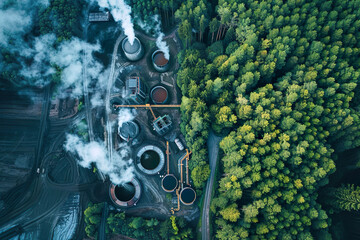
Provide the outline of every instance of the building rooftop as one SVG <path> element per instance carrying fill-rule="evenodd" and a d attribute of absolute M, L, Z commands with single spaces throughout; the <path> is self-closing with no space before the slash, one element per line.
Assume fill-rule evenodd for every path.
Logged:
<path fill-rule="evenodd" d="M 89 14 L 89 22 L 105 22 L 110 20 L 110 14 L 107 10 L 107 12 L 94 12 Z"/>
<path fill-rule="evenodd" d="M 158 117 L 153 123 L 154 130 L 159 134 L 162 135 L 166 133 L 171 128 L 172 124 L 172 123 L 171 119 L 169 115 L 163 115 L 165 116 Z"/>

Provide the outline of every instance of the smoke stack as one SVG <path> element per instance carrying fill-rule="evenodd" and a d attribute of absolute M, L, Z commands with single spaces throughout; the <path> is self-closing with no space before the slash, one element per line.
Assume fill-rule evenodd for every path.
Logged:
<path fill-rule="evenodd" d="M 126 37 L 122 42 L 122 49 L 127 59 L 131 61 L 136 61 L 140 60 L 143 56 L 144 54 L 144 50 L 142 45 L 139 39 L 135 37 L 133 43 L 131 44 L 129 37 Z"/>
<path fill-rule="evenodd" d="M 99 0 L 97 1 L 100 7 L 110 9 L 112 15 L 115 21 L 118 22 L 120 21 L 125 34 L 129 39 L 130 44 L 134 44 L 133 43 L 135 39 L 135 36 L 133 24 L 131 20 L 131 8 L 130 6 L 126 4 L 124 0 Z"/>

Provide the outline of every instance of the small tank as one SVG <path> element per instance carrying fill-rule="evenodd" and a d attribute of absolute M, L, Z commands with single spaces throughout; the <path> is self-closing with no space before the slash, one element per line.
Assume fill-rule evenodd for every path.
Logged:
<path fill-rule="evenodd" d="M 163 187 L 164 191 L 169 192 L 173 192 L 176 188 L 178 184 L 178 182 L 176 178 L 173 174 L 167 174 L 162 180 L 162 189 Z"/>
<path fill-rule="evenodd" d="M 162 86 L 155 86 L 151 91 L 150 96 L 152 100 L 155 104 L 163 104 L 167 102 L 168 98 L 168 92 L 166 88 Z"/>
<path fill-rule="evenodd" d="M 165 72 L 169 70 L 170 66 L 169 62 L 170 58 L 168 59 L 165 58 L 165 54 L 164 52 L 160 50 L 156 50 L 152 55 L 152 62 L 155 69 L 156 70 L 159 72 Z"/>
<path fill-rule="evenodd" d="M 180 199 L 183 204 L 187 205 L 191 205 L 196 199 L 196 191 L 189 187 L 184 187 L 186 188 L 183 188 L 180 194 Z"/>
<path fill-rule="evenodd" d="M 140 60 L 143 56 L 144 54 L 144 50 L 142 45 L 139 39 L 135 37 L 133 44 L 130 43 L 128 37 L 126 37 L 122 42 L 122 49 L 127 59 L 131 61 L 136 61 Z"/>

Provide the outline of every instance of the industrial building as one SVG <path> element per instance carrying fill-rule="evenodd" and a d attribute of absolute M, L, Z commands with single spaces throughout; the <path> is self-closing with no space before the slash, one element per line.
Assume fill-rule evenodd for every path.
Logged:
<path fill-rule="evenodd" d="M 89 22 L 106 22 L 110 20 L 110 14 L 107 10 L 107 12 L 94 12 L 89 14 Z"/>
<path fill-rule="evenodd" d="M 125 88 L 126 92 L 126 97 L 128 98 L 136 104 L 142 104 L 145 102 L 147 93 L 147 88 L 146 86 L 140 78 L 141 77 L 130 77 L 130 78 L 126 80 Z"/>
<path fill-rule="evenodd" d="M 160 136 L 168 137 L 167 135 L 173 128 L 172 113 L 164 111 L 154 111 L 153 108 L 161 109 L 172 108 L 179 108 L 181 105 L 169 104 L 171 97 L 167 83 L 150 80 L 144 83 L 137 73 L 132 75 L 131 71 L 124 76 L 129 76 L 125 82 L 125 92 L 124 101 L 113 101 L 113 105 L 114 109 L 121 108 L 145 108 L 151 112 L 152 119 L 149 119 L 150 115 L 142 112 L 141 117 L 121 124 L 118 129 L 118 133 L 121 139 L 127 142 L 127 145 L 136 147 L 136 151 L 134 155 L 134 166 L 138 169 L 140 174 L 144 174 L 148 178 L 154 178 L 157 174 L 161 179 L 160 186 L 163 191 L 167 193 L 172 193 L 173 197 L 176 197 L 175 206 L 168 210 L 173 214 L 180 210 L 180 205 L 192 205 L 196 200 L 196 193 L 190 184 L 189 165 L 188 163 L 191 152 L 183 146 L 179 139 L 176 139 L 173 146 L 180 151 L 175 150 L 173 160 L 179 162 L 170 164 L 170 159 L 169 142 L 166 142 L 166 158 L 161 146 L 161 142 L 158 146 L 157 141 L 161 141 Z M 110 189 L 110 196 L 114 204 L 119 207 L 129 207 L 135 205 L 140 195 L 140 186 L 135 179 L 123 186 L 112 185 Z M 144 47 L 136 36 L 132 45 L 127 37 L 122 40 L 122 56 L 126 58 L 130 61 L 137 61 L 141 59 L 145 53 Z M 164 52 L 157 50 L 150 55 L 152 61 L 153 69 L 161 73 L 166 72 L 170 68 L 169 59 L 166 59 Z M 143 138 L 145 134 L 150 134 L 144 145 L 140 145 L 138 139 Z M 147 123 L 150 123 L 153 131 L 149 128 L 142 126 Z M 177 172 L 174 168 L 177 164 L 179 168 Z M 176 171 L 170 172 L 170 166 Z M 164 171 L 165 161 L 167 166 L 166 171 Z M 144 183 L 146 188 L 149 183 Z M 137 143 L 133 144 L 135 140 Z"/>
<path fill-rule="evenodd" d="M 165 116 L 158 117 L 153 123 L 153 127 L 156 132 L 160 135 L 163 135 L 168 132 L 171 128 L 172 127 L 172 123 L 171 119 L 169 115 L 163 115 Z"/>

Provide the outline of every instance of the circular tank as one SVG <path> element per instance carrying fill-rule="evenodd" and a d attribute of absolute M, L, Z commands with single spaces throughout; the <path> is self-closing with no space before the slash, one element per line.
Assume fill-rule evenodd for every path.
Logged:
<path fill-rule="evenodd" d="M 133 121 L 130 121 L 123 123 L 121 127 L 119 125 L 119 127 L 118 131 L 120 136 L 123 140 L 128 141 L 131 139 L 132 139 L 136 138 L 139 133 L 139 128 L 138 124 Z"/>
<path fill-rule="evenodd" d="M 172 174 L 167 174 L 162 180 L 162 189 L 163 187 L 164 191 L 169 192 L 173 192 L 176 188 L 178 183 L 176 177 Z"/>
<path fill-rule="evenodd" d="M 137 165 L 141 171 L 147 174 L 151 175 L 156 174 L 163 168 L 165 161 L 164 153 L 161 150 L 161 149 L 155 146 L 151 145 L 147 145 L 147 146 L 141 148 L 137 154 Z"/>
<path fill-rule="evenodd" d="M 155 69 L 159 72 L 165 72 L 168 70 L 169 70 L 170 65 L 169 63 L 169 59 L 166 59 L 165 56 L 164 52 L 160 50 L 156 50 L 152 55 L 152 62 Z"/>
<path fill-rule="evenodd" d="M 196 193 L 192 188 L 188 187 L 184 188 L 183 188 L 180 194 L 180 199 L 183 204 L 187 205 L 191 205 L 196 199 Z"/>
<path fill-rule="evenodd" d="M 139 60 L 143 57 L 144 53 L 144 50 L 141 43 L 139 39 L 135 37 L 133 44 L 130 44 L 128 37 L 126 37 L 122 42 L 122 49 L 127 59 L 131 61 L 135 61 Z"/>
<path fill-rule="evenodd" d="M 166 88 L 162 86 L 155 86 L 151 91 L 150 96 L 152 100 L 155 104 L 164 104 L 168 99 L 168 92 Z"/>
<path fill-rule="evenodd" d="M 126 183 L 117 185 L 113 184 L 110 185 L 110 197 L 114 204 L 118 206 L 119 207 L 129 207 L 135 205 L 138 201 L 140 197 L 141 193 L 140 185 L 138 181 L 134 178 L 131 181 Z"/>
<path fill-rule="evenodd" d="M 131 182 L 120 185 L 116 185 L 115 188 L 115 195 L 118 200 L 126 202 L 131 200 L 135 195 L 135 187 Z"/>

